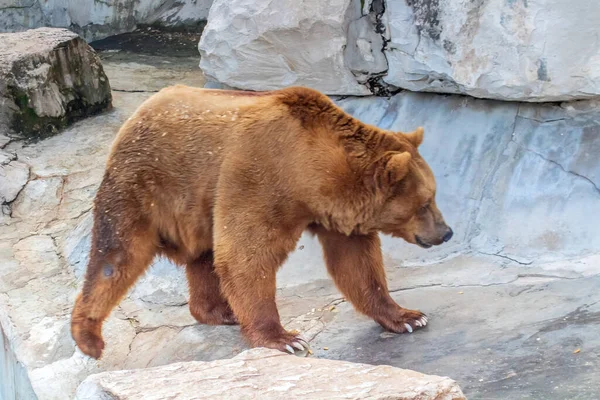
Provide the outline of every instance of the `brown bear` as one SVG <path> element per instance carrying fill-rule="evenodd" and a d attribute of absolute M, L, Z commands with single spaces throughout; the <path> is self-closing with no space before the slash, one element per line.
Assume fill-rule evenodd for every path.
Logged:
<path fill-rule="evenodd" d="M 327 269 L 339 289 L 356 308 L 392 332 L 411 332 L 426 325 L 428 319 L 422 312 L 401 308 L 388 294 L 378 232 L 387 233 L 426 248 L 449 240 L 452 234 L 435 203 L 436 185 L 432 171 L 416 150 L 423 140 L 423 128 L 407 134 L 387 131 L 352 118 L 319 91 L 298 87 L 260 93 L 193 88 L 180 85 L 163 89 L 143 103 L 123 126 L 115 139 L 95 201 L 91 251 L 84 284 L 73 309 L 71 330 L 78 347 L 88 356 L 100 358 L 104 345 L 100 329 L 106 317 L 146 269 L 157 254 L 185 267 L 189 285 L 189 309 L 196 320 L 206 324 L 238 324 L 250 345 L 290 351 L 308 346 L 302 339 L 282 328 L 276 304 L 276 273 L 305 230 L 316 234 L 323 248 Z"/>

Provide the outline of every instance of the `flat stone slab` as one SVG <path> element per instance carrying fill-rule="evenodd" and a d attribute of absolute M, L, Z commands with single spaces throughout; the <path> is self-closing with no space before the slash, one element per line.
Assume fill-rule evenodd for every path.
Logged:
<path fill-rule="evenodd" d="M 25 137 L 43 136 L 54 133 L 76 120 L 96 113 L 110 107 L 112 98 L 109 82 L 103 70 L 101 62 L 94 50 L 78 35 L 66 29 L 41 28 L 22 32 L 0 34 L 0 105 L 0 134 L 15 133 Z"/>
<path fill-rule="evenodd" d="M 106 372 L 90 376 L 78 387 L 75 400 L 91 400 L 109 398 L 128 400 L 170 399 L 174 400 L 209 399 L 243 399 L 258 398 L 266 400 L 272 399 L 303 400 L 365 399 L 406 400 L 412 399 L 459 400 L 466 399 L 457 383 L 449 378 L 423 374 L 389 366 L 377 366 L 332 360 L 303 358 L 284 354 L 275 350 L 257 348 L 245 351 L 231 359 L 208 362 L 175 363 L 167 366 L 137 370 Z"/>

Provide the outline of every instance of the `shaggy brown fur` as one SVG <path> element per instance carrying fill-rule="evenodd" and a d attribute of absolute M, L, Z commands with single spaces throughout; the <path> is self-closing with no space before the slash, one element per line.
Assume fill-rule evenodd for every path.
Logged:
<path fill-rule="evenodd" d="M 425 325 L 424 314 L 399 307 L 388 294 L 378 232 L 390 234 L 425 247 L 441 244 L 453 235 L 435 204 L 435 181 L 431 171 L 416 149 L 423 140 L 422 127 L 409 134 L 386 131 L 351 118 L 318 91 L 297 87 L 262 93 L 210 90 L 176 86 L 164 89 L 146 101 L 122 127 L 114 143 L 95 202 L 92 246 L 85 282 L 72 314 L 72 335 L 82 352 L 98 359 L 104 346 L 101 334 L 102 323 L 131 286 L 143 274 L 156 255 L 163 255 L 186 267 L 190 293 L 189 310 L 201 324 L 239 324 L 249 344 L 283 350 L 297 343 L 297 337 L 283 329 L 275 303 L 276 273 L 305 229 L 314 232 L 323 246 L 327 268 L 338 287 L 358 310 L 393 332 L 406 332 Z"/>

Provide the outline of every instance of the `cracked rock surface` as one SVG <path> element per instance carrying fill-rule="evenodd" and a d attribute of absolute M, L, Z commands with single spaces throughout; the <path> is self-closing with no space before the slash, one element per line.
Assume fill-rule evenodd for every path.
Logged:
<path fill-rule="evenodd" d="M 600 35 L 600 27 L 594 21 L 600 14 L 600 9 L 595 1 L 581 1 L 575 9 L 569 3 L 558 0 L 477 0 L 469 1 L 447 0 L 416 0 L 396 1 L 384 0 L 386 4 L 385 18 L 389 23 L 390 41 L 384 51 L 390 68 L 383 81 L 391 85 L 411 90 L 466 94 L 477 97 L 507 100 L 537 101 L 561 101 L 597 97 L 600 92 L 599 46 L 591 39 Z"/>
<path fill-rule="evenodd" d="M 215 0 L 199 46 L 203 56 L 200 66 L 208 78 L 233 87 L 254 90 L 264 90 L 296 85 L 312 87 L 333 95 L 387 95 L 402 90 L 460 94 L 481 98 L 541 102 L 594 98 L 600 94 L 600 48 L 598 43 L 600 10 L 595 0 L 583 0 L 575 7 L 562 0 L 400 0 L 307 0 L 303 1 L 237 0 Z"/>
<path fill-rule="evenodd" d="M 0 204 L 5 204 L 13 201 L 28 181 L 29 173 L 29 168 L 26 164 L 17 160 L 16 154 L 4 151 L 0 149 Z"/>
<path fill-rule="evenodd" d="M 391 295 L 404 307 L 419 309 L 429 315 L 428 327 L 412 334 L 392 335 L 353 310 L 328 279 L 317 240 L 305 235 L 278 275 L 278 304 L 282 320 L 287 329 L 298 329 L 310 341 L 315 357 L 391 366 L 454 379 L 469 398 L 503 399 L 512 398 L 593 398 L 599 391 L 595 365 L 599 357 L 600 241 L 594 210 L 600 209 L 598 145 L 600 113 L 596 104 L 590 101 L 549 105 L 519 104 L 431 94 L 402 92 L 388 99 L 380 97 L 336 98 L 341 106 L 364 121 L 388 128 L 407 131 L 424 124 L 426 137 L 421 149 L 438 179 L 438 204 L 456 233 L 453 241 L 430 252 L 385 236 L 383 240 L 386 269 Z M 210 361 L 231 358 L 247 348 L 237 327 L 196 325 L 187 308 L 187 292 L 184 271 L 163 260 L 157 260 L 103 326 L 106 343 L 105 356 L 98 362 L 83 356 L 75 347 L 69 332 L 70 313 L 86 264 L 91 224 L 90 208 L 112 140 L 121 124 L 157 88 L 178 82 L 201 87 L 205 79 L 195 71 L 197 58 L 133 57 L 102 55 L 113 88 L 114 110 L 82 121 L 53 137 L 34 144 L 5 140 L 3 161 L 25 163 L 27 184 L 4 207 L 7 211 L 0 223 L 0 323 L 4 346 L 0 348 L 1 373 L 0 398 L 11 398 L 17 391 L 23 399 L 71 399 L 81 381 L 98 372 L 163 366 L 182 361 Z M 109 389 L 105 374 L 87 381 Z M 127 372 L 118 372 L 115 380 L 127 385 Z"/>

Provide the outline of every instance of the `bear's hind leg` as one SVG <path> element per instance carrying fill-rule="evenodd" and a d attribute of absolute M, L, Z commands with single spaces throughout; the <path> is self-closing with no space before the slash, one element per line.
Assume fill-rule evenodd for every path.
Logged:
<path fill-rule="evenodd" d="M 129 289 L 148 267 L 154 257 L 155 249 L 150 238 L 135 237 L 123 242 L 128 244 L 127 250 L 121 249 L 108 252 L 98 250 L 93 244 L 82 292 L 77 297 L 71 320 L 71 333 L 78 347 L 84 354 L 97 359 L 101 356 L 104 345 L 101 332 L 103 322 Z"/>
<path fill-rule="evenodd" d="M 186 264 L 186 273 L 188 281 L 189 291 L 189 308 L 192 315 L 199 323 L 211 325 L 236 325 L 238 322 L 229 304 L 222 294 L 220 287 L 220 280 L 214 269 L 213 256 L 212 250 L 208 250 L 195 260 Z"/>
<path fill-rule="evenodd" d="M 354 235 L 348 236 L 338 233 L 329 231 L 319 226 L 312 226 L 311 231 L 317 235 L 322 246 L 328 271 L 339 289 L 358 311 L 372 318 L 386 329 L 396 333 L 411 332 L 426 325 L 428 321 L 426 316 L 419 311 L 402 308 L 390 297 L 387 286 L 379 237 L 376 233 L 365 235 Z"/>

